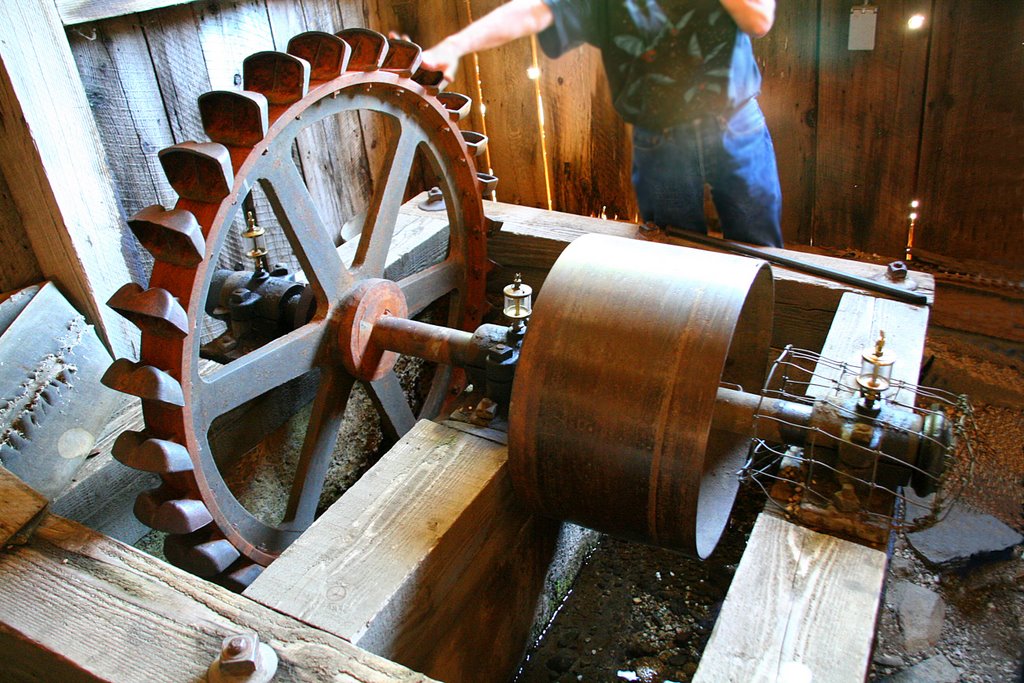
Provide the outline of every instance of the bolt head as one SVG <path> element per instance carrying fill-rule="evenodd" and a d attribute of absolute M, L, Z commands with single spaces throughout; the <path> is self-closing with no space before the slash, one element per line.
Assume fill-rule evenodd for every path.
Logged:
<path fill-rule="evenodd" d="M 888 277 L 893 280 L 905 280 L 908 275 L 908 269 L 905 263 L 901 261 L 895 261 L 888 264 L 887 271 Z"/>
<path fill-rule="evenodd" d="M 255 633 L 239 634 L 226 637 L 222 642 L 222 647 L 220 661 L 220 668 L 222 672 L 234 675 L 251 675 L 259 668 L 259 640 Z"/>

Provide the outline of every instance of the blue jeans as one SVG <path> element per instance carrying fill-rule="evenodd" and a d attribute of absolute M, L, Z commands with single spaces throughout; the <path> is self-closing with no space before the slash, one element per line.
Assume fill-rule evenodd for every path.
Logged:
<path fill-rule="evenodd" d="M 728 119 L 711 117 L 665 130 L 649 130 L 635 127 L 633 135 L 634 150 L 632 177 L 642 220 L 669 230 L 678 229 L 707 234 L 704 212 L 704 183 L 709 183 L 724 236 L 729 239 L 766 246 L 783 247 L 780 223 L 781 211 L 781 192 L 774 150 L 762 111 L 755 100 L 750 100 Z"/>

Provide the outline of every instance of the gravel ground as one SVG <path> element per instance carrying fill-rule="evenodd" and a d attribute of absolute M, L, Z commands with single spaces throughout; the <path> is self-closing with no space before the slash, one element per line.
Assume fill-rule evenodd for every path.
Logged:
<path fill-rule="evenodd" d="M 585 681 L 687 682 L 695 671 L 763 498 L 756 490 L 743 490 L 734 517 L 718 551 L 704 564 L 667 551 L 604 537 L 581 571 L 569 595 L 540 640 L 531 649 L 515 681 L 522 683 Z M 938 593 L 945 601 L 945 616 L 938 644 L 912 656 L 902 652 L 900 628 L 892 603 L 886 600 L 880 617 L 871 680 L 878 681 L 941 653 L 957 668 L 963 683 L 1024 682 L 1024 560 L 1019 546 L 1010 558 L 961 572 L 929 570 L 901 535 L 896 535 L 887 586 L 904 579 Z M 979 433 L 973 482 L 964 493 L 964 500 L 1020 530 L 1024 529 L 1024 381 L 1020 358 L 991 352 L 958 337 L 930 337 L 925 359 L 932 359 L 923 382 L 974 396 Z"/>

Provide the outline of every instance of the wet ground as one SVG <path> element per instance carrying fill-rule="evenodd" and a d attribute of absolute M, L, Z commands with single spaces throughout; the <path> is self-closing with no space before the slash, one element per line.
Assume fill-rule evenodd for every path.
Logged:
<path fill-rule="evenodd" d="M 580 572 L 572 590 L 535 649 L 530 652 L 516 680 L 520 683 L 595 681 L 689 681 L 695 671 L 763 501 L 758 489 L 742 489 L 736 511 L 717 549 L 704 563 L 668 550 L 603 537 Z"/>

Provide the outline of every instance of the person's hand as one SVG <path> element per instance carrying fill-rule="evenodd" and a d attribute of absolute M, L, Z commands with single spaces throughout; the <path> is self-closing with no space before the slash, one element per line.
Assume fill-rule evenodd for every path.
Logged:
<path fill-rule="evenodd" d="M 457 72 L 462 53 L 448 38 L 422 53 L 422 68 L 429 70 L 442 72 L 448 82 L 452 82 Z"/>

